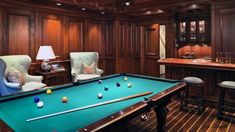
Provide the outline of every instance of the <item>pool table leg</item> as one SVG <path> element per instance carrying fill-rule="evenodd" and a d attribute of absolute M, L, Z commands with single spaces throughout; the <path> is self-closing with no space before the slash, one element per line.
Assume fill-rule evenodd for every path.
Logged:
<path fill-rule="evenodd" d="M 157 128 L 158 132 L 165 132 L 166 128 L 165 127 L 167 114 L 169 110 L 167 109 L 166 104 L 160 104 L 162 105 L 158 105 L 155 109 L 154 107 L 155 114 L 156 112 L 157 122 Z"/>

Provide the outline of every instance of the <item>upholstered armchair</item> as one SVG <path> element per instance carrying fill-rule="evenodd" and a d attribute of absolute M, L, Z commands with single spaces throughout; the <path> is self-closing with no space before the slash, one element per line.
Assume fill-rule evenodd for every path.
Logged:
<path fill-rule="evenodd" d="M 93 78 L 100 77 L 103 72 L 103 70 L 102 70 L 97 67 L 98 63 L 98 57 L 99 57 L 97 52 L 71 52 L 70 55 L 71 71 L 72 79 L 73 77 L 73 82 L 76 82 L 80 80 L 84 80 Z"/>
<path fill-rule="evenodd" d="M 33 76 L 28 74 L 28 70 L 31 63 L 31 58 L 27 55 L 10 55 L 6 56 L 0 56 L 0 95 L 3 96 L 20 92 L 29 91 L 42 88 L 46 86 L 46 84 L 42 83 L 43 77 L 41 76 Z M 13 69 L 19 73 L 24 81 L 24 83 L 16 82 L 12 82 L 8 80 L 8 76 L 9 72 Z"/>

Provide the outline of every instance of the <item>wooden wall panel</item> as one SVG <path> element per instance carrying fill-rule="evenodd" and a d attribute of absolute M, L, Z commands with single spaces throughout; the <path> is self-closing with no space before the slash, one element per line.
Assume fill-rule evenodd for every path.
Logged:
<path fill-rule="evenodd" d="M 68 23 L 68 38 L 69 52 L 74 52 L 83 51 L 83 45 L 82 47 L 83 41 L 83 23 L 78 21 L 72 21 Z"/>
<path fill-rule="evenodd" d="M 51 45 L 54 51 L 55 55 L 57 55 L 61 57 L 64 57 L 59 55 L 63 55 L 62 51 L 63 45 L 61 43 L 61 30 L 60 21 L 56 19 L 44 18 L 43 17 L 42 24 L 42 45 Z"/>
<path fill-rule="evenodd" d="M 87 24 L 87 32 L 86 36 L 87 40 L 86 39 L 87 43 L 84 45 L 85 49 L 83 50 L 88 51 L 94 51 L 99 52 L 100 55 L 102 50 L 101 48 L 102 42 L 102 23 L 98 22 L 100 21 L 94 20 L 89 20 Z"/>
<path fill-rule="evenodd" d="M 104 73 L 106 75 L 114 73 L 116 73 L 116 59 L 115 54 L 116 56 L 116 50 L 114 40 L 114 25 L 113 25 L 114 23 L 109 21 L 109 22 L 106 23 L 105 30 L 105 56 L 104 54 L 105 58 Z"/>
<path fill-rule="evenodd" d="M 24 16 L 12 14 L 9 14 L 8 17 L 8 43 L 7 48 L 8 54 L 24 54 L 29 55 L 30 47 L 30 43 L 29 22 L 29 18 L 28 16 Z"/>
<path fill-rule="evenodd" d="M 159 76 L 159 64 L 158 66 L 157 61 L 159 58 L 159 24 L 151 24 L 153 25 L 146 26 L 145 29 L 145 43 L 143 49 L 144 47 L 144 58 L 145 56 L 144 63 L 144 74 L 151 76 Z"/>
<path fill-rule="evenodd" d="M 235 2 L 233 1 L 229 1 L 225 2 L 219 2 L 212 5 L 212 21 L 211 19 L 212 25 L 212 59 L 215 61 L 216 56 L 217 52 L 223 52 L 223 57 L 226 57 L 225 53 L 228 53 L 229 51 L 231 57 L 229 58 L 232 58 L 232 63 L 235 63 L 235 54 L 234 50 L 235 50 L 234 44 L 235 38 L 234 39 L 235 33 Z"/>
<path fill-rule="evenodd" d="M 140 49 L 140 41 L 141 43 L 140 34 L 140 29 L 137 25 L 133 25 L 132 32 L 132 37 L 131 35 L 132 40 L 131 49 L 132 55 L 130 56 L 132 56 L 130 68 L 130 72 L 136 74 L 140 74 L 141 72 L 141 64 Z"/>

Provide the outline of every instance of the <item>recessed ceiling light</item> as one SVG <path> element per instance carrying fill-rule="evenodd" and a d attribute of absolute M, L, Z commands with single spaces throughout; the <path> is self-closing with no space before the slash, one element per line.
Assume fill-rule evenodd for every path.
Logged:
<path fill-rule="evenodd" d="M 125 5 L 128 6 L 130 5 L 130 2 L 126 2 Z"/>
<path fill-rule="evenodd" d="M 103 12 L 102 10 L 101 14 L 105 14 L 104 10 Z"/>
<path fill-rule="evenodd" d="M 87 9 L 83 7 L 83 8 L 80 9 L 83 11 L 85 11 Z"/>
<path fill-rule="evenodd" d="M 160 9 L 156 12 L 159 13 L 163 13 L 164 11 Z"/>
<path fill-rule="evenodd" d="M 191 8 L 194 9 L 198 8 L 198 5 L 197 4 L 193 4 L 192 3 Z"/>
<path fill-rule="evenodd" d="M 151 14 L 152 12 L 148 10 L 147 12 L 146 10 L 146 14 Z"/>
<path fill-rule="evenodd" d="M 58 5 L 59 6 L 63 4 L 59 3 L 56 3 L 56 5 Z"/>

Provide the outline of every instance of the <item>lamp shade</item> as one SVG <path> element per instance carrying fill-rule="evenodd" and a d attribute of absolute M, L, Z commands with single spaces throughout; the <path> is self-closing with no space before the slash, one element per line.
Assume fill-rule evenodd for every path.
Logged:
<path fill-rule="evenodd" d="M 40 47 L 37 54 L 36 60 L 44 60 L 55 59 L 56 58 L 52 48 L 52 46 L 40 46 Z"/>

